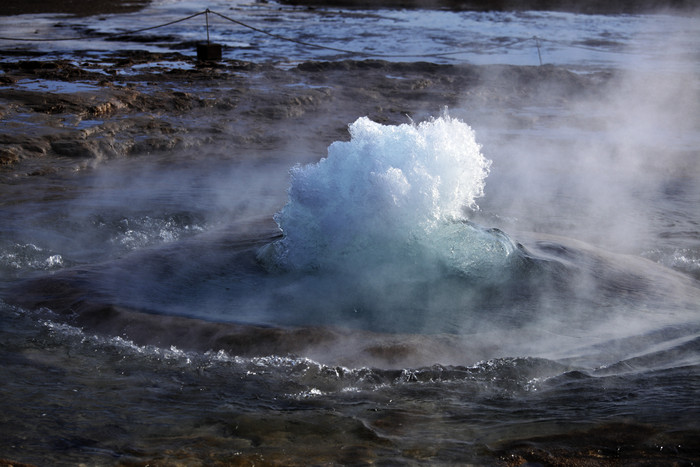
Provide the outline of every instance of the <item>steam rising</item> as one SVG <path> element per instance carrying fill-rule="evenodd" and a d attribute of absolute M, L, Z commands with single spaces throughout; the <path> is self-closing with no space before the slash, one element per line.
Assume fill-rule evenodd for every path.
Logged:
<path fill-rule="evenodd" d="M 495 184 L 485 185 L 493 164 L 484 157 L 471 126 L 447 114 L 422 123 L 387 126 L 362 118 L 350 125 L 350 141 L 333 143 L 321 162 L 292 168 L 288 203 L 274 217 L 284 237 L 260 250 L 258 256 L 269 271 L 294 272 L 294 286 L 278 291 L 276 303 L 296 310 L 306 321 L 347 323 L 359 319 L 367 329 L 418 332 L 448 331 L 470 336 L 471 341 L 511 332 L 533 339 L 511 338 L 512 352 L 541 353 L 572 346 L 646 332 L 663 322 L 683 321 L 689 316 L 683 312 L 668 320 L 665 306 L 693 307 L 687 300 L 699 294 L 687 279 L 636 256 L 622 256 L 609 251 L 637 253 L 653 243 L 654 215 L 648 206 L 662 206 L 656 197 L 688 166 L 687 141 L 672 138 L 689 125 L 674 109 L 697 122 L 696 103 L 684 99 L 697 94 L 697 84 L 680 75 L 671 81 L 631 80 L 622 74 L 599 89 L 595 98 L 526 109 L 526 113 L 544 112 L 546 117 L 514 132 L 510 121 L 489 120 L 484 132 L 489 155 L 494 154 Z M 509 237 L 525 242 L 526 249 Z M 629 115 L 624 108 L 640 110 Z M 582 242 L 603 246 L 606 251 Z M 648 86 L 657 86 L 653 96 Z M 640 309 L 655 310 L 642 315 Z"/>
<path fill-rule="evenodd" d="M 640 254 L 655 248 L 666 216 L 664 200 L 678 196 L 699 199 L 697 187 L 690 180 L 700 174 L 697 155 L 700 121 L 700 82 L 695 63 L 689 62 L 686 70 L 657 68 L 653 70 L 645 69 L 617 70 L 604 77 L 596 87 L 583 92 L 572 84 L 561 95 L 547 90 L 535 92 L 506 109 L 498 108 L 481 110 L 485 115 L 475 115 L 467 100 L 460 111 L 452 106 L 452 113 L 469 120 L 475 126 L 485 151 L 494 162 L 482 209 L 515 222 L 497 224 L 512 234 L 517 230 L 554 233 L 585 241 L 613 251 Z M 667 56 L 680 56 L 682 52 L 677 39 L 669 37 Z"/>

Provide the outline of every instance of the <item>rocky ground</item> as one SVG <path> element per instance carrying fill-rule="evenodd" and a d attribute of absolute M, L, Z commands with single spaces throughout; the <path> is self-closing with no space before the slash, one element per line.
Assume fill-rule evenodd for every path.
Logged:
<path fill-rule="evenodd" d="M 533 102 L 569 100 L 596 91 L 612 77 L 607 74 L 580 75 L 552 66 L 532 67 L 452 65 L 374 61 L 306 62 L 287 70 L 268 65 L 228 60 L 203 64 L 183 55 L 136 52 L 116 52 L 99 60 L 29 60 L 7 61 L 0 64 L 0 116 L 4 129 L 0 134 L 0 178 L 5 180 L 90 165 L 105 159 L 140 156 L 196 146 L 225 147 L 231 149 L 261 149 L 300 144 L 302 137 L 309 150 L 321 157 L 330 142 L 347 137 L 347 124 L 364 115 L 383 123 L 404 123 L 439 114 L 444 107 L 507 109 Z"/>
<path fill-rule="evenodd" d="M 134 51 L 115 51 L 99 58 L 77 56 L 75 60 L 48 60 L 37 52 L 37 60 L 11 57 L 15 53 L 9 49 L 0 52 L 7 58 L 0 65 L 0 177 L 4 179 L 52 172 L 64 166 L 76 168 L 109 158 L 129 157 L 213 143 L 234 148 L 269 148 L 294 139 L 314 127 L 310 150 L 322 157 L 329 142 L 346 137 L 346 125 L 364 114 L 382 123 L 401 123 L 439 113 L 444 106 L 477 109 L 487 106 L 496 110 L 536 102 L 574 99 L 596 91 L 612 76 L 600 74 L 582 76 L 550 66 L 533 67 L 452 65 L 424 63 L 393 63 L 373 60 L 302 63 L 289 69 L 232 60 L 203 63 L 180 53 L 163 54 Z M 398 6 L 477 9 L 552 8 L 603 11 L 603 4 L 626 11 L 646 5 L 685 8 L 689 0 L 602 1 L 532 0 L 469 1 L 465 0 L 402 0 Z M 128 11 L 142 7 L 148 1 L 88 2 L 81 0 L 62 2 L 46 0 L 13 4 L 0 7 L 0 14 L 58 12 L 84 15 Z M 353 0 L 303 0 L 303 5 L 369 6 Z M 397 0 L 384 0 L 371 6 L 393 5 Z"/>

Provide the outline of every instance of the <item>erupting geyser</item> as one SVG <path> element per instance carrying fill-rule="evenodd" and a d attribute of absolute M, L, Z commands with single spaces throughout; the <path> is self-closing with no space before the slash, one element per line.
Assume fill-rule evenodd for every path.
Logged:
<path fill-rule="evenodd" d="M 259 250 L 259 258 L 269 271 L 276 271 L 294 281 L 294 286 L 280 287 L 275 293 L 286 308 L 295 308 L 306 321 L 342 322 L 350 321 L 375 330 L 441 331 L 463 327 L 467 309 L 481 308 L 480 292 L 485 288 L 510 289 L 509 282 L 522 271 L 524 252 L 500 230 L 483 228 L 467 220 L 468 210 L 477 208 L 475 200 L 483 194 L 490 163 L 481 153 L 472 129 L 462 121 L 445 115 L 423 123 L 386 126 L 362 117 L 349 126 L 351 141 L 332 143 L 327 157 L 314 164 L 292 168 L 288 202 L 274 217 L 284 236 Z"/>
<path fill-rule="evenodd" d="M 502 265 L 516 247 L 502 232 L 482 229 L 465 220 L 465 209 L 476 208 L 475 200 L 483 195 L 490 162 L 482 154 L 472 129 L 460 120 L 444 115 L 423 123 L 386 126 L 362 117 L 349 126 L 351 141 L 333 143 L 328 150 L 328 156 L 317 163 L 292 168 L 288 203 L 275 217 L 284 237 L 261 251 L 261 257 L 268 266 L 288 270 L 317 270 L 364 274 L 381 266 L 384 275 L 406 275 L 414 267 L 419 268 L 423 277 L 435 266 L 457 269 L 461 274 L 482 276 L 487 269 Z"/>

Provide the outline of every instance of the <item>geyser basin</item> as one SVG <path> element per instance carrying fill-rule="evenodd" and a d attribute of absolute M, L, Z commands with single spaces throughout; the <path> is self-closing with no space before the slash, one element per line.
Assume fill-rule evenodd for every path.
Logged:
<path fill-rule="evenodd" d="M 523 253 L 503 232 L 483 228 L 466 220 L 467 210 L 476 208 L 475 200 L 482 195 L 490 163 L 481 153 L 472 129 L 462 121 L 446 115 L 423 123 L 386 126 L 362 117 L 349 126 L 351 141 L 334 143 L 329 147 L 328 156 L 317 163 L 292 168 L 288 204 L 274 217 L 283 233 L 283 238 L 261 249 L 258 256 L 271 273 L 312 275 L 315 287 L 305 280 L 304 297 L 316 297 L 318 312 L 341 320 L 360 321 L 370 328 L 384 330 L 454 330 L 458 318 L 444 316 L 439 327 L 434 327 L 431 315 L 442 311 L 442 316 L 461 308 L 463 297 L 442 289 L 456 280 L 473 289 L 506 284 L 525 264 Z"/>
<path fill-rule="evenodd" d="M 277 307 L 294 309 L 296 324 L 352 325 L 375 331 L 469 334 L 530 329 L 540 333 L 552 333 L 558 341 L 563 333 L 572 334 L 569 324 L 576 323 L 575 331 L 597 329 L 605 324 L 634 316 L 641 300 L 660 300 L 674 294 L 675 286 L 667 285 L 661 294 L 656 287 L 668 281 L 644 275 L 660 276 L 654 264 L 638 259 L 619 258 L 581 244 L 567 245 L 567 239 L 535 239 L 529 252 L 501 230 L 483 227 L 467 219 L 477 208 L 476 199 L 482 196 L 491 163 L 483 155 L 468 124 L 446 115 L 426 122 L 386 126 L 362 117 L 350 125 L 350 141 L 332 143 L 327 157 L 316 163 L 292 168 L 288 203 L 274 217 L 284 237 L 260 249 L 257 256 L 278 286 L 270 291 Z M 561 309 L 568 309 L 575 315 L 561 321 Z M 619 264 L 635 263 L 621 273 Z M 617 307 L 613 313 L 608 307 L 614 303 Z"/>
<path fill-rule="evenodd" d="M 205 232 L 159 246 L 137 249 L 122 258 L 78 269 L 67 269 L 20 287 L 21 304 L 30 307 L 45 306 L 67 316 L 75 324 L 107 334 L 125 335 L 139 342 L 259 354 L 292 352 L 335 363 L 339 355 L 355 364 L 367 364 L 367 351 L 377 340 L 404 344 L 414 339 L 446 339 L 476 359 L 518 355 L 589 358 L 597 364 L 628 355 L 604 344 L 609 341 L 693 322 L 695 305 L 700 301 L 697 287 L 686 277 L 642 258 L 612 254 L 572 239 L 535 234 L 511 233 L 482 226 L 469 219 L 483 190 L 490 165 L 475 140 L 474 132 L 463 122 L 445 115 L 422 123 L 384 126 L 362 117 L 350 126 L 350 141 L 332 143 L 324 160 L 292 169 L 287 203 L 274 217 L 278 224 L 243 221 L 222 231 Z M 239 325 L 221 331 L 160 317 L 162 332 L 154 332 L 153 318 L 138 318 L 136 311 Z M 446 362 L 443 350 L 412 360 L 414 352 L 404 360 L 408 364 Z M 289 330 L 321 326 L 308 335 L 326 337 L 299 341 Z M 351 343 L 336 346 L 338 329 Z M 171 330 L 185 325 L 189 334 Z"/>

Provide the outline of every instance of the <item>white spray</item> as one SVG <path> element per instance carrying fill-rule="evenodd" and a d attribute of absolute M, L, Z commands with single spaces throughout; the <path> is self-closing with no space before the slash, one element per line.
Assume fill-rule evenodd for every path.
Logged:
<path fill-rule="evenodd" d="M 465 272 L 475 264 L 501 263 L 515 248 L 505 236 L 486 231 L 463 221 L 466 208 L 476 209 L 476 199 L 482 196 L 490 164 L 481 152 L 471 128 L 462 121 L 444 115 L 439 118 L 418 124 L 386 126 L 361 117 L 350 126 L 351 141 L 334 143 L 329 147 L 328 156 L 317 163 L 292 168 L 288 204 L 274 217 L 285 236 L 261 254 L 268 263 L 287 270 L 306 270 L 319 269 L 361 273 L 372 265 L 392 263 L 402 266 L 434 257 Z"/>

